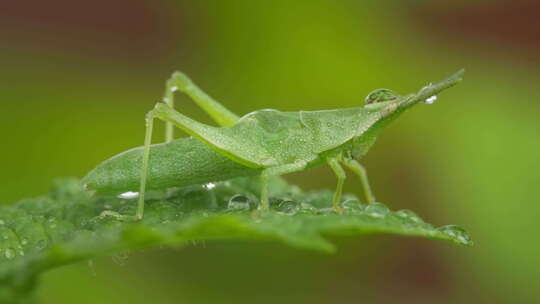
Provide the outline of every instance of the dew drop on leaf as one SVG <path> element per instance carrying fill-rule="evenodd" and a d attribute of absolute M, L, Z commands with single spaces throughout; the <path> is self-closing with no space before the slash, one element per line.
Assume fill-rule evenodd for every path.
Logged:
<path fill-rule="evenodd" d="M 405 220 L 407 220 L 416 223 L 422 223 L 423 221 L 417 214 L 410 210 L 404 209 L 396 212 L 396 215 Z"/>
<path fill-rule="evenodd" d="M 314 214 L 317 212 L 317 208 L 316 208 L 311 204 L 306 202 L 302 202 L 300 205 L 300 207 L 299 212 L 303 214 Z"/>
<path fill-rule="evenodd" d="M 348 199 L 342 203 L 343 208 L 350 211 L 362 211 L 364 208 L 364 206 L 360 203 L 358 199 Z"/>
<path fill-rule="evenodd" d="M 204 185 L 204 188 L 208 190 L 210 190 L 216 187 L 216 184 L 214 183 L 208 183 Z"/>
<path fill-rule="evenodd" d="M 373 203 L 371 204 L 370 204 L 366 207 L 365 212 L 369 215 L 373 217 L 377 217 L 381 218 L 386 216 L 390 211 L 387 206 L 381 203 Z"/>
<path fill-rule="evenodd" d="M 15 257 L 15 253 L 13 249 L 9 248 L 8 248 L 4 250 L 6 251 L 5 252 L 4 254 L 7 259 L 13 259 Z"/>
<path fill-rule="evenodd" d="M 127 191 L 129 192 L 125 192 L 118 195 L 117 197 L 121 199 L 133 199 L 138 197 L 139 196 L 139 192 Z"/>
<path fill-rule="evenodd" d="M 252 207 L 254 207 L 252 203 L 250 202 L 249 198 L 243 195 L 239 194 L 237 194 L 230 198 L 228 204 L 228 209 L 233 210 L 246 210 L 255 209 Z"/>
<path fill-rule="evenodd" d="M 285 200 L 280 202 L 276 209 L 278 212 L 289 215 L 293 215 L 297 213 L 298 212 L 300 208 L 296 202 L 289 200 Z"/>
<path fill-rule="evenodd" d="M 469 235 L 468 234 L 462 227 L 454 225 L 446 225 L 448 226 L 443 226 L 436 229 L 442 232 L 456 240 L 460 243 L 463 244 L 471 244 L 471 240 Z"/>

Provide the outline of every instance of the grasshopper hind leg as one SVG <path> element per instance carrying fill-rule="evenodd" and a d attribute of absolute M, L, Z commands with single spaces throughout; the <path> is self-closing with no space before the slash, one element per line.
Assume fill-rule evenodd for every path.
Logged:
<path fill-rule="evenodd" d="M 207 113 L 221 126 L 227 126 L 234 125 L 239 119 L 239 117 L 212 98 L 191 81 L 191 79 L 181 72 L 175 72 L 166 83 L 165 91 L 163 100 L 172 110 L 174 107 L 174 93 L 179 90 L 192 98 L 191 99 Z M 154 119 L 157 118 L 155 108 L 146 115 L 146 131 L 144 145 L 140 184 L 139 197 L 135 216 L 127 215 L 123 215 L 113 211 L 103 211 L 101 217 L 113 217 L 120 220 L 139 220 L 143 218 L 144 210 L 144 204 L 149 162 L 150 148 L 152 137 Z M 172 141 L 173 137 L 174 123 L 159 116 L 159 118 L 166 120 L 166 127 L 165 134 L 166 142 Z"/>
<path fill-rule="evenodd" d="M 230 126 L 235 124 L 239 120 L 239 116 L 234 113 L 215 100 L 201 89 L 186 75 L 183 72 L 175 71 L 167 81 L 163 100 L 170 108 L 174 108 L 174 95 L 177 90 L 187 95 L 217 123 L 221 126 Z M 170 122 L 166 122 L 166 142 L 169 142 L 173 140 L 174 125 Z"/>
<path fill-rule="evenodd" d="M 338 158 L 328 158 L 327 161 L 329 165 L 334 172 L 338 180 L 336 188 L 333 199 L 332 204 L 333 209 L 338 213 L 343 213 L 343 209 L 341 205 L 341 200 L 344 182 L 346 178 L 346 174 L 344 170 L 339 163 Z"/>

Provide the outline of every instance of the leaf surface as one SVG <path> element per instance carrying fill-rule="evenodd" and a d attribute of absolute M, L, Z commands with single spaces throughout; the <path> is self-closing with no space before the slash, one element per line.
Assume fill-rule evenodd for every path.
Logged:
<path fill-rule="evenodd" d="M 330 207 L 332 196 L 332 191 L 304 192 L 278 178 L 272 180 L 269 187 L 272 211 L 263 213 L 256 210 L 259 186 L 256 178 L 242 178 L 226 182 L 159 192 L 149 192 L 144 220 L 134 223 L 127 223 L 99 216 L 103 210 L 112 210 L 127 214 L 134 214 L 136 200 L 113 197 L 93 196 L 82 189 L 78 180 L 74 179 L 59 180 L 48 195 L 24 200 L 13 206 L 0 207 L 0 303 L 32 303 L 34 289 L 38 275 L 46 270 L 87 259 L 134 249 L 156 246 L 181 246 L 191 241 L 218 239 L 253 239 L 276 240 L 293 247 L 330 253 L 336 249 L 327 238 L 333 235 L 356 235 L 382 233 L 424 237 L 443 240 L 462 245 L 472 245 L 472 241 L 462 228 L 450 225 L 437 228 L 425 222 L 410 210 L 391 211 L 382 204 L 364 205 L 351 195 L 345 197 L 345 214 L 337 214 Z"/>

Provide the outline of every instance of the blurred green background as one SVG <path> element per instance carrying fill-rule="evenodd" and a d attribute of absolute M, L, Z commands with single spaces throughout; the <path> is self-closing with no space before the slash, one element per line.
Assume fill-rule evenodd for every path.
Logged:
<path fill-rule="evenodd" d="M 249 242 L 202 242 L 181 250 L 160 249 L 95 260 L 91 266 L 80 264 L 58 269 L 43 276 L 39 294 L 44 303 L 499 303 L 540 303 L 540 246 L 539 241 L 540 198 L 540 122 L 540 2 L 533 0 L 495 1 L 318 1 L 248 1 L 53 0 L 49 1 L 5 1 L 0 8 L 0 136 L 2 140 L 0 176 L 0 203 L 7 204 L 46 192 L 56 176 L 80 176 L 109 156 L 143 143 L 144 114 L 161 98 L 165 81 L 176 68 L 189 74 L 201 87 L 240 115 L 257 109 L 304 110 L 327 109 L 361 105 L 366 94 L 377 87 L 387 87 L 402 93 L 412 92 L 465 66 L 465 82 L 441 95 L 436 105 L 416 107 L 388 128 L 364 160 L 378 199 L 395 209 L 411 208 L 433 224 L 460 224 L 470 232 L 477 244 L 469 249 L 428 240 L 386 236 L 340 239 L 338 254 L 329 256 L 289 248 L 277 243 Z M 287 177 L 305 189 L 333 188 L 336 180 L 330 170 L 323 168 Z M 210 121 L 194 104 L 179 96 L 181 111 L 201 121 Z M 357 179 L 347 181 L 347 191 L 361 194 Z"/>

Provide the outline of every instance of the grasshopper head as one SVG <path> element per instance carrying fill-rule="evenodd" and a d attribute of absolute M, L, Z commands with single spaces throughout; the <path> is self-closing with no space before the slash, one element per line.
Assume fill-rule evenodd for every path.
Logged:
<path fill-rule="evenodd" d="M 380 112 L 380 120 L 384 121 L 385 120 L 394 118 L 398 116 L 398 114 L 418 103 L 433 104 L 437 99 L 437 94 L 446 89 L 453 86 L 461 81 L 464 71 L 463 69 L 439 82 L 430 84 L 420 89 L 416 94 L 412 94 L 405 96 L 401 96 L 394 92 L 388 89 L 377 89 L 368 94 L 365 100 L 365 108 L 375 111 Z"/>
<path fill-rule="evenodd" d="M 401 96 L 391 90 L 382 88 L 375 90 L 368 94 L 365 100 L 365 104 L 362 110 L 363 120 L 367 122 L 361 127 L 353 146 L 353 155 L 360 157 L 366 153 L 375 140 L 377 133 L 406 110 L 419 103 L 432 104 L 437 98 L 437 94 L 446 89 L 453 86 L 461 81 L 464 70 L 461 70 L 456 73 L 439 82 L 427 85 L 422 88 L 415 94 Z"/>

